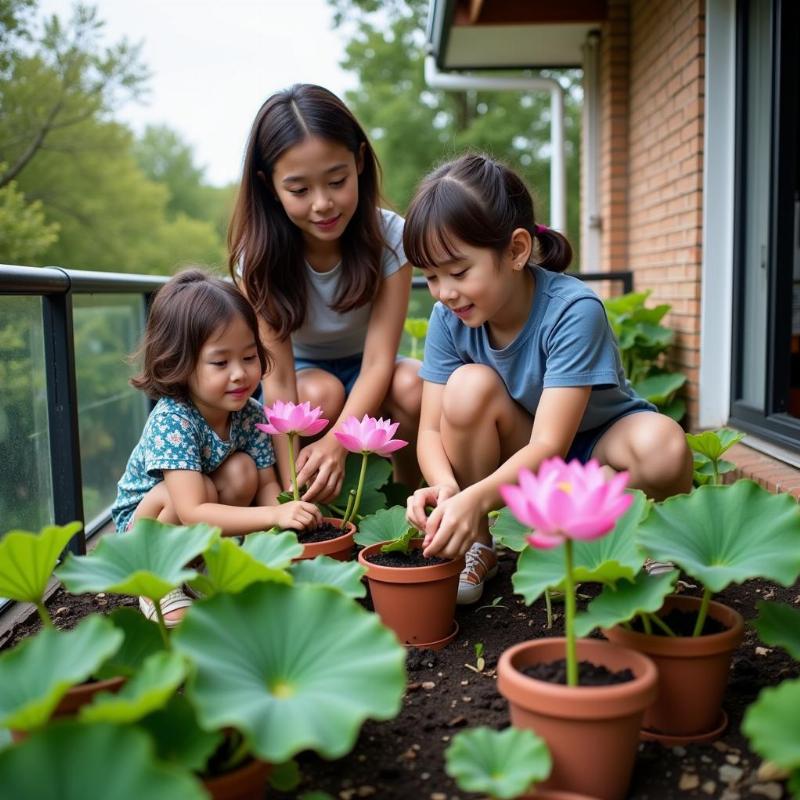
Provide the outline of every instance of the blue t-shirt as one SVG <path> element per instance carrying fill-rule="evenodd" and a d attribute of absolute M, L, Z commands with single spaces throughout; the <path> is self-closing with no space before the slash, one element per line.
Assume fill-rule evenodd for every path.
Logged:
<path fill-rule="evenodd" d="M 592 387 L 587 407 L 578 429 L 582 432 L 599 427 L 625 414 L 639 410 L 656 410 L 653 405 L 636 394 L 625 377 L 618 348 L 601 300 L 577 278 L 534 266 L 535 292 L 529 316 L 522 330 L 510 344 L 500 349 L 491 347 L 487 324 L 475 329 L 466 326 L 443 303 L 437 302 L 431 315 L 425 346 L 424 362 L 419 374 L 424 380 L 444 384 L 460 365 L 475 363 L 486 365 L 495 370 L 504 382 L 511 397 L 534 416 L 544 388 L 555 387 Z"/>
<path fill-rule="evenodd" d="M 163 470 L 189 470 L 211 475 L 233 452 L 241 451 L 252 457 L 259 471 L 276 463 L 270 436 L 256 428 L 254 424 L 266 422 L 261 405 L 251 398 L 241 411 L 231 412 L 229 438 L 225 441 L 215 432 L 190 400 L 183 401 L 170 398 L 161 398 L 149 416 L 140 439 L 129 459 L 124 473 L 118 484 L 117 496 L 111 512 L 117 532 L 126 531 L 135 510 L 145 494 L 163 479 Z"/>

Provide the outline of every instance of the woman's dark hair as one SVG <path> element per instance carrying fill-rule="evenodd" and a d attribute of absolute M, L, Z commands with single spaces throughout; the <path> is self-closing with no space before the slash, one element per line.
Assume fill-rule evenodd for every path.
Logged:
<path fill-rule="evenodd" d="M 405 254 L 409 262 L 416 267 L 432 268 L 442 261 L 443 254 L 450 258 L 457 257 L 456 239 L 472 247 L 488 248 L 500 253 L 508 247 L 513 231 L 518 228 L 528 230 L 534 242 L 532 260 L 550 271 L 563 272 L 572 260 L 572 248 L 564 235 L 536 223 L 532 198 L 525 184 L 513 171 L 484 154 L 466 154 L 439 167 L 422 180 L 411 202 L 406 216 L 403 239 Z"/>
<path fill-rule="evenodd" d="M 146 392 L 152 398 L 170 397 L 180 399 L 187 399 L 189 378 L 196 367 L 200 351 L 207 340 L 221 326 L 229 324 L 238 314 L 252 331 L 263 375 L 271 366 L 271 357 L 260 340 L 257 317 L 250 303 L 232 283 L 210 275 L 199 269 L 193 268 L 178 273 L 158 290 L 151 306 L 144 334 L 139 348 L 132 358 L 142 358 L 143 364 L 141 372 L 130 380 L 131 385 Z"/>
<path fill-rule="evenodd" d="M 374 152 L 360 124 L 338 97 L 322 87 L 309 84 L 297 84 L 270 97 L 259 110 L 252 127 L 245 154 L 241 184 L 228 233 L 229 267 L 232 275 L 239 283 L 256 309 L 283 340 L 303 324 L 306 312 L 307 291 L 302 233 L 289 219 L 273 191 L 272 176 L 276 163 L 287 150 L 310 137 L 316 137 L 345 146 L 362 165 L 358 180 L 358 206 L 340 239 L 342 262 L 342 281 L 331 308 L 341 313 L 364 305 L 374 298 L 380 281 L 382 252 L 385 242 L 379 222 L 380 168 Z"/>

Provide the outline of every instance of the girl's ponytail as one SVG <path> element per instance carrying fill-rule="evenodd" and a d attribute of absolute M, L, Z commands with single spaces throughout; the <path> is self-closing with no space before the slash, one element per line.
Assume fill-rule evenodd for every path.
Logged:
<path fill-rule="evenodd" d="M 522 179 L 513 171 L 485 154 L 468 153 L 436 169 L 421 182 L 407 212 L 404 233 L 404 251 L 410 262 L 416 267 L 433 268 L 443 253 L 451 257 L 455 255 L 453 239 L 475 247 L 492 249 L 499 253 L 507 247 L 515 229 L 522 228 L 529 232 L 534 242 L 534 249 L 531 260 L 549 271 L 562 272 L 570 265 L 573 250 L 564 235 L 535 222 L 534 207 L 530 193 Z"/>
<path fill-rule="evenodd" d="M 560 233 L 543 225 L 536 224 L 534 234 L 537 255 L 536 260 L 541 267 L 554 272 L 564 272 L 572 261 L 573 253 L 572 248 L 568 240 Z"/>

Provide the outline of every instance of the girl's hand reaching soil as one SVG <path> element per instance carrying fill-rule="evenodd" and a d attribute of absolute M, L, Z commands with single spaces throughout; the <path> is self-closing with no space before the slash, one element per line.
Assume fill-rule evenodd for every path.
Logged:
<path fill-rule="evenodd" d="M 459 492 L 458 486 L 454 484 L 439 484 L 432 486 L 424 487 L 414 492 L 407 500 L 407 518 L 410 524 L 420 531 L 425 532 L 428 521 L 428 517 L 426 513 L 426 507 L 436 507 Z"/>
<path fill-rule="evenodd" d="M 275 525 L 284 530 L 289 529 L 295 530 L 300 529 L 312 528 L 320 524 L 322 520 L 322 515 L 318 508 L 311 503 L 300 501 L 292 501 L 274 508 Z"/>

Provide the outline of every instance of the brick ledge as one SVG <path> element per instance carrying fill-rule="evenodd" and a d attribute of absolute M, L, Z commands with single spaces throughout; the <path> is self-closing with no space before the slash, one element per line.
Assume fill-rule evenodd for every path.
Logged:
<path fill-rule="evenodd" d="M 800 500 L 800 470 L 784 462 L 739 443 L 730 448 L 723 457 L 736 465 L 737 469 L 729 474 L 733 479 L 740 478 L 748 478 L 754 480 L 767 490 L 775 493 L 780 492 L 788 493 Z"/>

